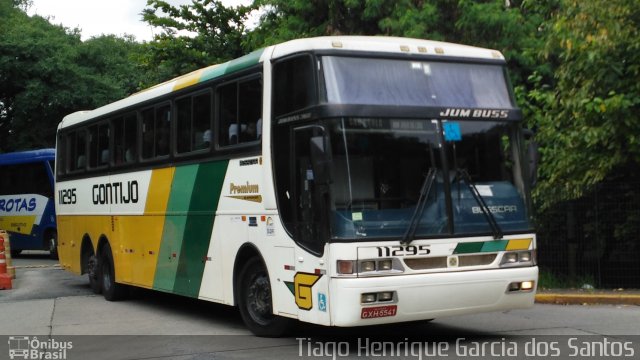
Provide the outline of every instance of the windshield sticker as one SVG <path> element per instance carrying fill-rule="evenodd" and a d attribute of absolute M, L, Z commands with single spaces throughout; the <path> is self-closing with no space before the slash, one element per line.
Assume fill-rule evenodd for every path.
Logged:
<path fill-rule="evenodd" d="M 363 216 L 362 212 L 355 212 L 353 213 L 352 214 L 352 221 L 361 221 L 363 220 Z"/>
<path fill-rule="evenodd" d="M 446 122 L 444 123 L 443 124 L 445 141 L 453 141 L 453 142 L 462 140 L 461 132 L 459 123 L 455 122 Z"/>
<path fill-rule="evenodd" d="M 478 185 L 474 186 L 477 188 L 479 194 L 484 197 L 493 197 L 493 193 L 491 187 L 491 185 Z"/>

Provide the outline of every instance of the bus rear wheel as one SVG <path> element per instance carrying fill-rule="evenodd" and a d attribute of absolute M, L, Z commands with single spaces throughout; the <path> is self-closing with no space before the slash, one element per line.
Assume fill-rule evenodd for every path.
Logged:
<path fill-rule="evenodd" d="M 111 301 L 115 301 L 123 299 L 126 297 L 127 290 L 126 285 L 115 283 L 115 272 L 113 258 L 110 246 L 107 242 L 103 247 L 100 253 L 100 260 L 99 260 L 101 280 L 101 290 L 106 300 Z"/>
<path fill-rule="evenodd" d="M 244 322 L 251 332 L 258 336 L 265 337 L 278 337 L 283 335 L 287 330 L 291 324 L 291 320 L 273 314 L 271 285 L 267 271 L 260 258 L 251 258 L 245 265 L 240 273 L 238 280 L 238 304 L 240 313 Z"/>

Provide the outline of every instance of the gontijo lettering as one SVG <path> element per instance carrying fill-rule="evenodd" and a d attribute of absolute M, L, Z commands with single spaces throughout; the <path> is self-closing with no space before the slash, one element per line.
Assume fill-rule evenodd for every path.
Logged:
<path fill-rule="evenodd" d="M 93 185 L 92 192 L 92 196 L 93 204 L 122 204 L 137 203 L 139 199 L 139 187 L 137 181 L 133 180 L 125 183 L 121 182 L 117 182 Z"/>

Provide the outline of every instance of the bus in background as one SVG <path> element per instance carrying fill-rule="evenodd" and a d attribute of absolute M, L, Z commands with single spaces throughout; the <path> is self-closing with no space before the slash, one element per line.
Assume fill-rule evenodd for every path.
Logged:
<path fill-rule="evenodd" d="M 17 256 L 24 250 L 49 250 L 51 259 L 57 259 L 57 232 L 54 199 L 54 176 L 53 172 L 55 153 L 55 148 L 0 154 L 0 228 L 10 233 L 11 239 L 11 251 L 13 256 Z"/>
<path fill-rule="evenodd" d="M 130 285 L 236 306 L 249 330 L 260 336 L 278 336 L 287 330 L 293 320 L 331 326 L 358 326 L 433 319 L 438 317 L 532 307 L 537 284 L 536 239 L 530 220 L 529 181 L 523 167 L 522 113 L 515 104 L 502 54 L 493 50 L 415 39 L 379 37 L 323 37 L 295 40 L 262 49 L 226 63 L 202 69 L 97 109 L 67 115 L 59 125 L 57 137 L 56 201 L 60 239 L 60 263 L 67 270 L 88 276 L 91 287 L 111 301 L 124 297 Z"/>

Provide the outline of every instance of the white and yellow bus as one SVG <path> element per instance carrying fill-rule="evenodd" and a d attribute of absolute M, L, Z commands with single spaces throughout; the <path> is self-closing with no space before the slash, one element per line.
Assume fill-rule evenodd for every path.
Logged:
<path fill-rule="evenodd" d="M 529 181 L 525 169 L 520 111 L 515 105 L 503 56 L 497 51 L 447 43 L 401 38 L 373 37 L 325 37 L 295 40 L 262 49 L 227 63 L 211 66 L 154 87 L 98 109 L 70 114 L 58 125 L 56 187 L 60 263 L 65 269 L 88 276 L 91 287 L 111 301 L 123 297 L 130 285 L 236 306 L 249 329 L 259 336 L 278 336 L 286 330 L 292 319 L 329 326 L 357 326 L 432 319 L 446 316 L 531 307 L 538 278 L 535 234 L 530 221 Z"/>

